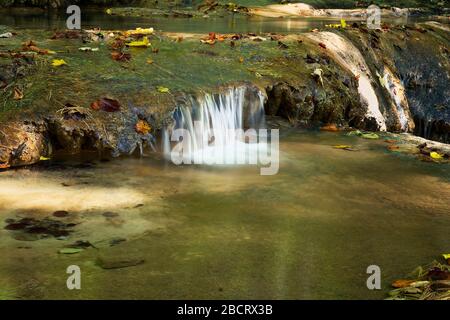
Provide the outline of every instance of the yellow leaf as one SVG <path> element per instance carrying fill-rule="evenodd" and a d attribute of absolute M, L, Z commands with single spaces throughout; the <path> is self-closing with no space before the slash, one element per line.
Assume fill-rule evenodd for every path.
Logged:
<path fill-rule="evenodd" d="M 142 37 L 144 38 L 140 41 L 134 41 L 127 43 L 127 46 L 132 47 L 149 47 L 151 45 L 148 39 L 148 37 Z"/>
<path fill-rule="evenodd" d="M 169 88 L 161 86 L 158 86 L 157 89 L 159 92 L 164 93 L 168 93 L 170 92 Z"/>
<path fill-rule="evenodd" d="M 443 159 L 443 156 L 436 152 L 431 152 L 430 155 L 431 158 L 438 160 Z"/>
<path fill-rule="evenodd" d="M 336 145 L 334 146 L 333 147 L 333 148 L 338 149 L 348 149 L 353 147 L 349 145 Z"/>
<path fill-rule="evenodd" d="M 106 11 L 107 14 L 110 15 L 112 14 L 112 11 L 109 7 Z"/>
<path fill-rule="evenodd" d="M 62 59 L 54 59 L 52 62 L 52 66 L 57 67 L 68 64 Z"/>
<path fill-rule="evenodd" d="M 152 64 L 153 62 L 154 61 L 150 58 L 149 57 L 146 61 L 147 64 Z"/>
<path fill-rule="evenodd" d="M 47 161 L 51 159 L 43 156 L 41 156 L 39 160 L 42 161 Z"/>
<path fill-rule="evenodd" d="M 450 259 L 450 254 L 443 254 L 444 259 L 447 259 L 445 260 Z"/>
<path fill-rule="evenodd" d="M 346 28 L 347 24 L 346 25 L 346 20 L 345 19 L 341 19 L 340 21 L 341 25 L 342 28 Z"/>
<path fill-rule="evenodd" d="M 153 28 L 141 28 L 139 27 L 134 30 L 130 30 L 126 31 L 126 34 L 143 34 L 148 35 L 153 34 L 154 30 Z"/>

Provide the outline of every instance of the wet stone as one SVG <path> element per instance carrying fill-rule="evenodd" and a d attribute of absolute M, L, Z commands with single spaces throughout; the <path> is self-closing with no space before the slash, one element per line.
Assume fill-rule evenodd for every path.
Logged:
<path fill-rule="evenodd" d="M 21 233 L 13 235 L 16 240 L 32 241 L 40 239 L 50 236 L 57 238 L 64 237 L 68 237 L 73 230 L 69 230 L 77 224 L 72 223 L 66 224 L 59 221 L 53 220 L 49 218 L 45 218 L 41 220 L 36 219 L 32 218 L 24 218 L 16 220 L 12 219 L 3 229 Z"/>
<path fill-rule="evenodd" d="M 62 217 L 67 217 L 69 214 L 69 212 L 62 210 L 57 210 L 59 211 L 55 211 L 53 214 L 53 216 L 61 218 Z"/>

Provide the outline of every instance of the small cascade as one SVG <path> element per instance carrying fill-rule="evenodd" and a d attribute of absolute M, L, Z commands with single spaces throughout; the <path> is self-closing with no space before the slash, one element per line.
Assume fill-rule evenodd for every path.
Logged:
<path fill-rule="evenodd" d="M 201 96 L 190 96 L 185 103 L 178 105 L 173 115 L 174 122 L 171 128 L 166 128 L 163 134 L 163 148 L 166 158 L 170 158 L 171 152 L 173 152 L 171 141 L 175 140 L 173 133 L 176 129 L 184 129 L 188 134 L 188 141 L 184 141 L 185 135 L 182 139 L 188 147 L 188 155 L 184 149 L 183 158 L 185 162 L 213 164 L 227 164 L 236 162 L 236 157 L 244 155 L 250 157 L 258 147 L 261 152 L 261 143 L 256 143 L 257 130 L 265 127 L 264 103 L 266 98 L 262 91 L 255 87 L 247 86 L 239 86 L 230 88 L 220 93 L 208 94 Z M 178 142 L 178 137 L 175 138 Z"/>
<path fill-rule="evenodd" d="M 386 89 L 390 96 L 395 108 L 397 117 L 399 122 L 401 126 L 401 130 L 405 132 L 411 131 L 414 127 L 414 122 L 410 114 L 408 102 L 405 94 L 405 90 L 403 85 L 401 81 L 393 73 L 390 69 L 385 66 L 383 76 L 381 76 L 377 73 L 381 85 Z"/>
<path fill-rule="evenodd" d="M 363 104 L 367 105 L 367 112 L 366 117 L 375 119 L 381 132 L 387 130 L 385 118 L 384 117 L 380 110 L 379 103 L 376 93 L 372 85 L 372 77 L 369 69 L 360 51 L 347 39 L 331 32 L 316 32 L 318 33 L 308 34 L 308 37 L 315 41 L 325 43 L 326 47 L 333 53 L 335 58 L 339 63 L 350 71 L 354 76 L 358 78 L 358 90 Z"/>

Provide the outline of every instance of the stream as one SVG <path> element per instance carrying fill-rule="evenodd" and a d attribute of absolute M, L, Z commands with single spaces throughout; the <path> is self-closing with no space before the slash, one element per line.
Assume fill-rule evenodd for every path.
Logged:
<path fill-rule="evenodd" d="M 177 166 L 163 160 L 162 155 L 152 154 L 142 158 L 124 158 L 112 161 L 98 159 L 97 154 L 55 159 L 38 166 L 8 171 L 0 173 L 1 230 L 0 235 L 0 296 L 25 299 L 83 298 L 206 299 L 224 298 L 243 299 L 379 299 L 384 297 L 394 279 L 413 270 L 416 266 L 430 262 L 439 254 L 448 249 L 450 172 L 444 165 L 421 162 L 411 156 L 388 153 L 382 140 L 370 141 L 334 133 L 293 131 L 281 138 L 280 171 L 276 176 L 261 176 L 256 166 L 229 167 Z M 4 230 L 5 220 L 25 217 L 77 223 L 68 237 L 37 237 L 19 231 Z M 83 275 L 82 290 L 68 291 L 65 286 L 67 265 L 79 265 Z M 374 263 L 382 269 L 382 290 L 369 291 L 366 286 L 366 268 Z M 114 259 L 143 259 L 144 263 L 128 268 L 103 269 L 98 258 L 114 263 Z M 79 240 L 88 241 L 95 246 L 75 254 L 59 254 L 58 250 Z M 333 150 L 335 144 L 353 144 L 359 151 Z M 64 210 L 69 214 L 63 217 L 52 216 L 52 212 Z"/>

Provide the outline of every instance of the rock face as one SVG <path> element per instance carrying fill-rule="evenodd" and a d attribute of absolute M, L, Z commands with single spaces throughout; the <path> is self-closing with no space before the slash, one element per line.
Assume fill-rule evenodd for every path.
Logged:
<path fill-rule="evenodd" d="M 0 126 L 0 168 L 6 168 L 30 164 L 38 162 L 41 156 L 47 155 L 52 152 L 48 141 L 46 124 L 43 122 L 14 122 Z"/>

